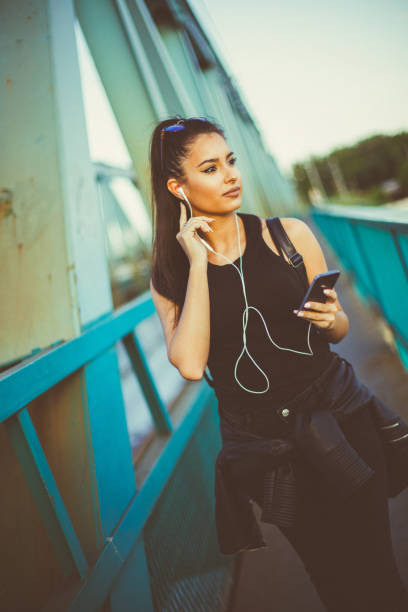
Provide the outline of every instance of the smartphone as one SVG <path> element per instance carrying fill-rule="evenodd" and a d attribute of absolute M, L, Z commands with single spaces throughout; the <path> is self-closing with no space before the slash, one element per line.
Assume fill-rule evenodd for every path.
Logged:
<path fill-rule="evenodd" d="M 300 305 L 298 308 L 299 311 L 303 309 L 306 302 L 311 301 L 325 303 L 327 296 L 322 292 L 326 288 L 333 288 L 340 274 L 339 269 L 333 269 L 315 276 Z"/>

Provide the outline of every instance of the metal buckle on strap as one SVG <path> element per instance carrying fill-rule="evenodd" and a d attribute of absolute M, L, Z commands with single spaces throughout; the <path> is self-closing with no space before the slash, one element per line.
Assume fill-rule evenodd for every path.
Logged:
<path fill-rule="evenodd" d="M 302 255 L 298 252 L 297 252 L 289 258 L 290 262 L 291 262 L 292 266 L 296 268 L 303 263 L 303 259 Z"/>

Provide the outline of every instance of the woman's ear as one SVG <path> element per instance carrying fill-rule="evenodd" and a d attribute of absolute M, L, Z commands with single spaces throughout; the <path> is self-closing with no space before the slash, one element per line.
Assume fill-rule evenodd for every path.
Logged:
<path fill-rule="evenodd" d="M 174 178 L 170 178 L 167 182 L 167 187 L 172 194 L 173 195 L 177 198 L 180 199 L 182 198 L 180 194 L 177 191 L 181 186 L 179 182 Z"/>

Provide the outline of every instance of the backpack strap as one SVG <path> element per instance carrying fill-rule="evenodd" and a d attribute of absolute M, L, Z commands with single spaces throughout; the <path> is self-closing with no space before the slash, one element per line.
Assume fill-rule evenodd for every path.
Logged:
<path fill-rule="evenodd" d="M 285 252 L 291 264 L 295 269 L 301 283 L 308 289 L 309 285 L 307 274 L 302 255 L 297 251 L 286 232 L 278 216 L 265 219 L 272 239 L 276 246 L 281 257 L 283 257 L 282 249 Z"/>

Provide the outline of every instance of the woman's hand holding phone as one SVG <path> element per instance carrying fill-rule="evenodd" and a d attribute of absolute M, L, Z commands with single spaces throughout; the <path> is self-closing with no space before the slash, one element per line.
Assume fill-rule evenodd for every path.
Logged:
<path fill-rule="evenodd" d="M 316 327 L 327 330 L 332 328 L 335 322 L 336 314 L 339 310 L 336 305 L 337 295 L 336 290 L 327 288 L 323 290 L 326 297 L 326 302 L 318 302 L 310 301 L 306 302 L 303 310 L 294 310 L 293 312 L 298 316 L 306 320 L 310 320 Z"/>

